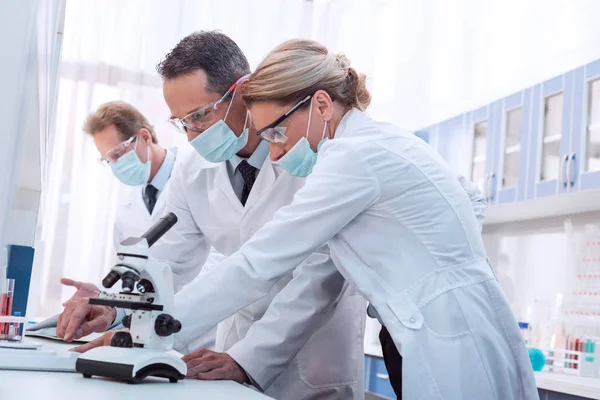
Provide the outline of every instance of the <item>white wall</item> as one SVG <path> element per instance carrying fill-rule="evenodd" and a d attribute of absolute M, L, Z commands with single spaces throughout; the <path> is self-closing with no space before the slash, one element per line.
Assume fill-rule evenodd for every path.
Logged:
<path fill-rule="evenodd" d="M 314 35 L 337 51 L 347 52 L 357 67 L 370 74 L 376 99 L 372 112 L 382 118 L 391 120 L 408 129 L 418 129 L 470 110 L 596 59 L 600 59 L 600 0 L 391 0 L 385 1 L 321 0 L 330 8 L 326 23 L 330 35 Z"/>
<path fill-rule="evenodd" d="M 485 246 L 499 281 L 517 318 L 540 326 L 550 321 L 549 310 L 556 302 L 558 295 L 563 298 L 555 332 L 560 333 L 561 329 L 566 329 L 572 334 L 600 336 L 600 315 L 590 315 L 583 320 L 575 320 L 564 313 L 583 307 L 600 310 L 600 296 L 585 293 L 600 293 L 600 280 L 596 277 L 600 272 L 598 256 L 600 235 L 600 211 L 569 216 L 485 227 L 483 237 Z M 581 262 L 583 257 L 592 257 L 597 260 L 591 264 Z M 564 227 L 567 219 L 571 221 L 573 228 L 572 234 Z M 582 279 L 582 275 L 595 274 L 596 279 Z M 587 247 L 589 242 L 594 242 L 591 247 Z"/>
<path fill-rule="evenodd" d="M 0 132 L 0 249 L 8 242 L 7 236 L 13 233 L 9 223 L 14 204 L 19 205 L 19 201 L 15 201 L 15 195 L 20 185 L 19 178 L 19 157 L 26 138 L 30 138 L 32 134 L 37 134 L 36 127 L 32 126 L 24 127 L 28 117 L 37 122 L 37 118 L 30 113 L 32 103 L 30 97 L 35 88 L 31 85 L 38 82 L 35 78 L 35 64 L 30 63 L 35 53 L 34 40 L 35 36 L 36 6 L 35 2 L 12 2 L 4 0 L 0 2 L 0 16 L 0 47 L 4 54 L 11 54 L 0 65 L 0 118 L 2 125 Z M 39 141 L 33 140 L 31 144 L 34 149 L 39 149 Z M 32 167 L 37 169 L 39 182 L 39 164 Z M 32 229 L 31 234 L 35 231 L 35 223 Z M 33 213 L 37 214 L 37 207 Z"/>

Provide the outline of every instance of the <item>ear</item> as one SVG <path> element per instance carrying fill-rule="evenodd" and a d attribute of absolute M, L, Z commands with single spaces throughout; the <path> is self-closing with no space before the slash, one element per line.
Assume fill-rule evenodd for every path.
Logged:
<path fill-rule="evenodd" d="M 323 90 L 319 90 L 314 94 L 315 102 L 313 108 L 313 112 L 317 111 L 317 113 L 323 120 L 328 121 L 332 118 L 334 109 L 333 102 L 331 98 L 327 92 Z"/>
<path fill-rule="evenodd" d="M 152 137 L 150 133 L 147 129 L 143 128 L 138 132 L 139 137 L 144 141 L 144 143 L 148 144 L 152 142 Z"/>

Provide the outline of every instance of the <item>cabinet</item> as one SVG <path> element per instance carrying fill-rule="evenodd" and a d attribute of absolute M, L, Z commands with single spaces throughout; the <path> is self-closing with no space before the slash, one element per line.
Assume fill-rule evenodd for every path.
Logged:
<path fill-rule="evenodd" d="M 530 153 L 529 167 L 530 169 L 528 198 L 537 198 L 555 195 L 568 192 L 569 188 L 566 178 L 570 156 L 570 149 L 573 126 L 572 113 L 574 94 L 574 72 L 570 72 L 547 81 L 535 87 L 532 100 L 533 109 L 531 131 L 531 143 L 535 150 Z"/>
<path fill-rule="evenodd" d="M 542 389 L 538 389 L 540 400 L 588 400 L 585 398 L 568 394 L 550 391 Z"/>
<path fill-rule="evenodd" d="M 600 59 L 585 66 L 582 73 L 576 77 L 581 79 L 581 85 L 577 79 L 576 84 L 574 112 L 580 122 L 574 125 L 575 133 L 570 156 L 569 185 L 575 190 L 587 190 L 600 188 Z"/>
<path fill-rule="evenodd" d="M 479 108 L 419 131 L 417 135 L 426 137 L 453 169 L 457 173 L 471 178 L 485 195 L 490 206 L 546 198 L 596 189 L 600 189 L 600 59 Z"/>
<path fill-rule="evenodd" d="M 365 391 L 372 393 L 385 398 L 394 399 L 396 398 L 395 394 L 389 380 L 389 376 L 386 369 L 384 361 L 382 358 L 373 356 L 365 355 L 364 363 L 365 361 L 364 370 L 365 376 L 364 383 Z"/>

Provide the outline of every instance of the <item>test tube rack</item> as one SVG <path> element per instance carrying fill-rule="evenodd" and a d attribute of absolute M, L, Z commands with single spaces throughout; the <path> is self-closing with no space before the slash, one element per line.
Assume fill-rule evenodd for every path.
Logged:
<path fill-rule="evenodd" d="M 20 343 L 23 341 L 24 333 L 24 329 L 27 324 L 27 318 L 18 316 L 0 316 L 0 325 L 3 329 L 0 332 L 0 342 L 7 342 Z"/>
<path fill-rule="evenodd" d="M 585 377 L 596 378 L 600 377 L 600 359 L 594 348 L 594 352 L 576 351 L 557 348 L 540 348 L 547 361 L 543 371 L 550 372 L 556 372 Z"/>

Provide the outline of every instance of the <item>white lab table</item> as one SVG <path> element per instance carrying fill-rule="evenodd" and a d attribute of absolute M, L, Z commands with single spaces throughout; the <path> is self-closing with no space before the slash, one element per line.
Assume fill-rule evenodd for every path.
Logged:
<path fill-rule="evenodd" d="M 265 400 L 270 398 L 252 389 L 231 381 L 210 381 L 184 380 L 173 384 L 164 379 L 156 378 L 149 378 L 143 382 L 135 385 L 95 377 L 91 379 L 87 379 L 76 373 L 17 371 L 0 370 L 0 399 L 17 399 L 22 398 L 52 400 L 108 400 L 112 399 L 127 400 L 152 399 L 169 400 L 169 399 L 186 400 L 208 399 Z M 68 345 L 36 338 L 35 341 L 42 343 L 46 346 L 66 348 Z"/>

